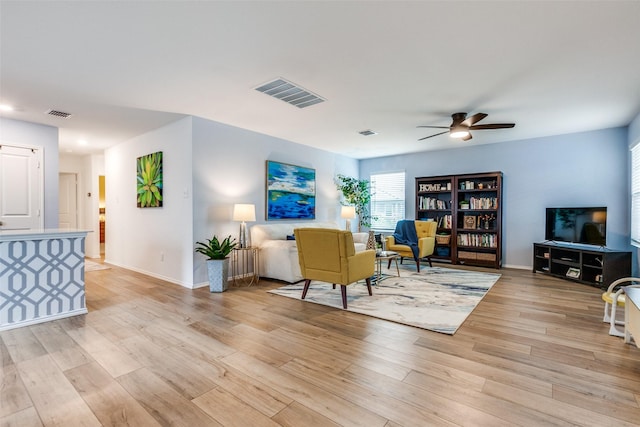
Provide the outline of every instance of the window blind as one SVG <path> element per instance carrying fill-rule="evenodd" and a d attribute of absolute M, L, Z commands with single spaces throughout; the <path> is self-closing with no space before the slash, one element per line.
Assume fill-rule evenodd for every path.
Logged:
<path fill-rule="evenodd" d="M 399 172 L 371 174 L 370 181 L 372 195 L 371 202 L 372 229 L 379 231 L 394 231 L 397 222 L 402 219 L 405 219 L 405 172 Z"/>
<path fill-rule="evenodd" d="M 638 144 L 631 149 L 631 157 L 632 161 L 631 170 L 631 244 L 637 247 L 640 247 L 640 144 Z"/>

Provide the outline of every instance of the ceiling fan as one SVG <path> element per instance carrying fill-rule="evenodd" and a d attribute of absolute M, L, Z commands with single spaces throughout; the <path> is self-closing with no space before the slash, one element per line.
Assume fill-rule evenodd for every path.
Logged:
<path fill-rule="evenodd" d="M 476 123 L 488 116 L 484 113 L 477 113 L 467 118 L 467 113 L 463 112 L 458 112 L 451 115 L 453 120 L 451 126 L 416 126 L 419 128 L 425 128 L 448 129 L 448 130 L 419 139 L 419 141 L 447 133 L 450 133 L 451 138 L 458 138 L 464 141 L 472 140 L 471 130 L 478 130 L 497 129 L 512 128 L 516 125 L 513 123 L 504 123 L 484 124 L 476 125 Z"/>

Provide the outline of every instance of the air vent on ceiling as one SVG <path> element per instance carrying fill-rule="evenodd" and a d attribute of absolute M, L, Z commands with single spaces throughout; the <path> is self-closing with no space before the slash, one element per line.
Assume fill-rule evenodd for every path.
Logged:
<path fill-rule="evenodd" d="M 69 118 L 71 115 L 72 114 L 56 110 L 51 109 L 46 112 L 46 114 L 51 115 L 56 117 L 65 118 Z"/>
<path fill-rule="evenodd" d="M 299 86 L 281 78 L 277 79 L 255 88 L 256 90 L 286 102 L 299 108 L 303 108 L 326 101 L 326 100 Z"/>
<path fill-rule="evenodd" d="M 358 133 L 364 136 L 368 136 L 375 135 L 378 133 L 369 129 L 370 130 L 363 130 Z"/>

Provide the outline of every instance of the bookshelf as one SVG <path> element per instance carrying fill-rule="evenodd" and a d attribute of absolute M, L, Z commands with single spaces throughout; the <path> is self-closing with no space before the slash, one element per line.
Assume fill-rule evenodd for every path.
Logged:
<path fill-rule="evenodd" d="M 453 194 L 453 190 L 455 183 L 453 176 L 437 176 L 433 177 L 416 178 L 416 214 L 415 218 L 418 220 L 433 220 L 438 222 L 437 232 L 436 247 L 432 259 L 437 260 L 451 260 L 452 252 L 451 239 L 452 241 L 453 207 L 454 199 Z"/>
<path fill-rule="evenodd" d="M 416 178 L 416 220 L 433 220 L 438 222 L 435 253 L 433 259 L 446 261 L 456 264 L 464 264 L 500 268 L 502 260 L 502 186 L 503 176 L 501 172 L 483 173 Z"/>

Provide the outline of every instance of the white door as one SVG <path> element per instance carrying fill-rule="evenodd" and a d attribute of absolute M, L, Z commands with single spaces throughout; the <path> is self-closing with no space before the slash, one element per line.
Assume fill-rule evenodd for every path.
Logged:
<path fill-rule="evenodd" d="M 77 229 L 77 175 L 73 173 L 59 173 L 59 228 L 68 229 Z"/>
<path fill-rule="evenodd" d="M 34 229 L 43 228 L 42 207 L 42 195 L 43 181 L 41 169 L 42 157 L 41 149 L 21 147 L 0 144 L 0 228 L 5 229 Z"/>

